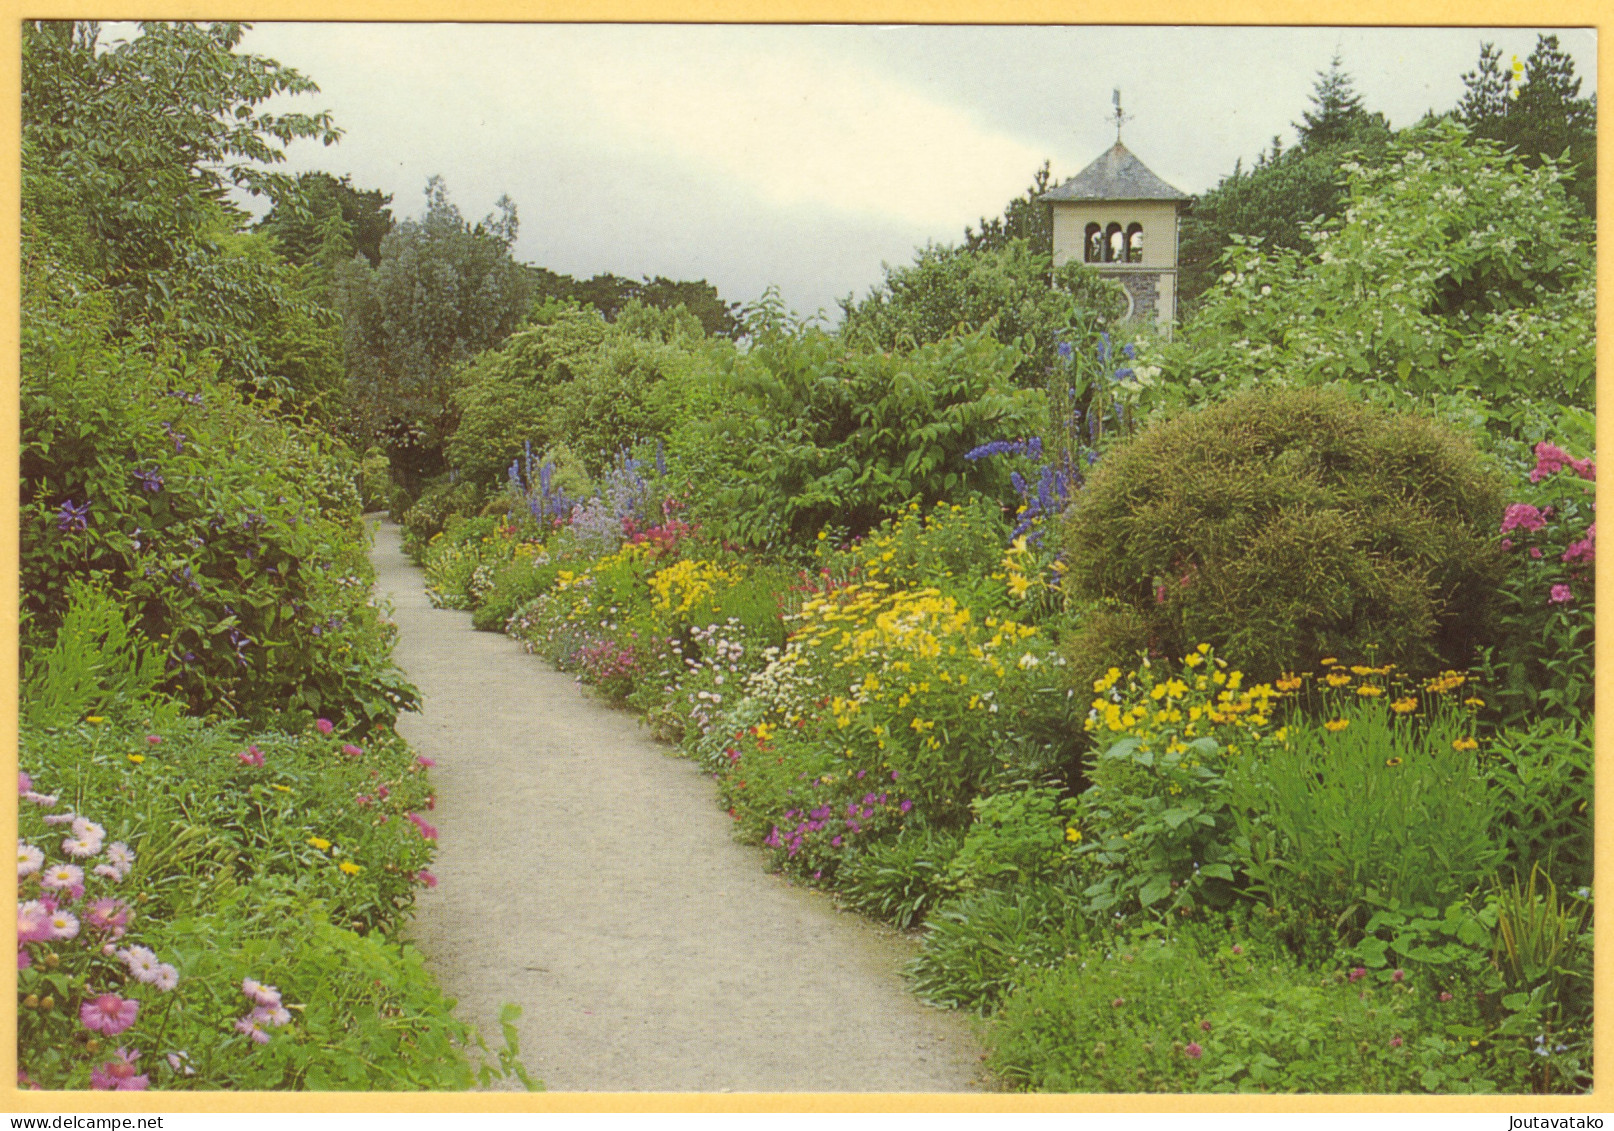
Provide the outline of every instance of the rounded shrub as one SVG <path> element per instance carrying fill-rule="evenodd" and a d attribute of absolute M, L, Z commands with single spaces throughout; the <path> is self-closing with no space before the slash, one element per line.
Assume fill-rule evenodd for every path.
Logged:
<path fill-rule="evenodd" d="M 1467 440 L 1431 418 L 1391 413 L 1351 400 L 1335 389 L 1260 390 L 1156 425 L 1109 453 L 1065 515 L 1069 583 L 1079 598 L 1109 598 L 1137 613 L 1152 649 L 1177 655 L 1203 640 L 1237 656 L 1252 676 L 1263 679 L 1314 665 L 1326 655 L 1366 656 L 1412 669 L 1468 664 L 1492 621 L 1491 599 L 1503 567 L 1494 531 L 1502 508 L 1501 481 Z"/>

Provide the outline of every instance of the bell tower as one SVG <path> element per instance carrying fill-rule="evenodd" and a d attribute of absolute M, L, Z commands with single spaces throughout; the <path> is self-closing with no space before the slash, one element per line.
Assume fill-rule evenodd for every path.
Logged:
<path fill-rule="evenodd" d="M 1118 90 L 1114 93 L 1116 143 L 1081 172 L 1041 197 L 1052 209 L 1054 263 L 1057 267 L 1075 258 L 1122 284 L 1129 298 L 1128 320 L 1153 319 L 1169 332 L 1175 319 L 1179 218 L 1191 198 L 1160 179 L 1123 145 L 1120 132 L 1125 121 Z"/>

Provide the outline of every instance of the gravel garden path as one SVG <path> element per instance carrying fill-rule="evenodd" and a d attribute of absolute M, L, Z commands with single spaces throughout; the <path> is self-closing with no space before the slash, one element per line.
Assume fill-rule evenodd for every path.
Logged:
<path fill-rule="evenodd" d="M 522 1060 L 553 1091 L 950 1092 L 982 1087 L 980 1053 L 963 1018 L 924 1006 L 904 988 L 898 969 L 915 952 L 911 940 L 835 908 L 829 900 L 769 873 L 763 853 L 736 843 L 709 778 L 647 737 L 633 715 L 607 707 L 507 637 L 473 631 L 469 614 L 430 608 L 419 571 L 401 551 L 398 526 L 381 522 L 372 552 L 379 595 L 393 601 L 399 634 L 395 657 L 423 693 L 423 711 L 400 720 L 399 731 L 435 765 L 438 887 L 422 892 L 409 936 L 466 1019 L 495 1044 L 500 1003 L 519 1003 Z"/>

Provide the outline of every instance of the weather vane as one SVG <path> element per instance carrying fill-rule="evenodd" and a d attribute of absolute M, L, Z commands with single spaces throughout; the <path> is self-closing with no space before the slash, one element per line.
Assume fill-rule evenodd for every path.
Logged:
<path fill-rule="evenodd" d="M 1114 107 L 1113 113 L 1117 135 L 1117 144 L 1120 144 L 1122 127 L 1125 122 L 1131 120 L 1131 115 L 1124 114 L 1121 104 L 1121 92 L 1117 87 L 1113 92 L 1112 100 Z"/>

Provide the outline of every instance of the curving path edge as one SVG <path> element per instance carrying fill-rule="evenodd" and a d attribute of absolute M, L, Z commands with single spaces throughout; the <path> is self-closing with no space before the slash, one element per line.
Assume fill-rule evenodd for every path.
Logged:
<path fill-rule="evenodd" d="M 508 637 L 473 631 L 469 614 L 431 608 L 419 572 L 401 551 L 398 527 L 371 519 L 378 596 L 391 601 L 399 634 L 394 657 L 422 691 L 423 710 L 400 720 L 400 733 L 435 764 L 438 887 L 421 893 L 409 935 L 465 1020 L 495 1042 L 500 1003 L 519 1003 L 522 1060 L 553 1091 L 954 1092 L 983 1086 L 979 1052 L 965 1018 L 924 1006 L 906 990 L 898 973 L 914 944 L 895 932 L 834 908 L 829 899 L 767 872 L 763 853 L 736 843 L 709 778 L 647 737 L 632 715 L 606 707 Z"/>

